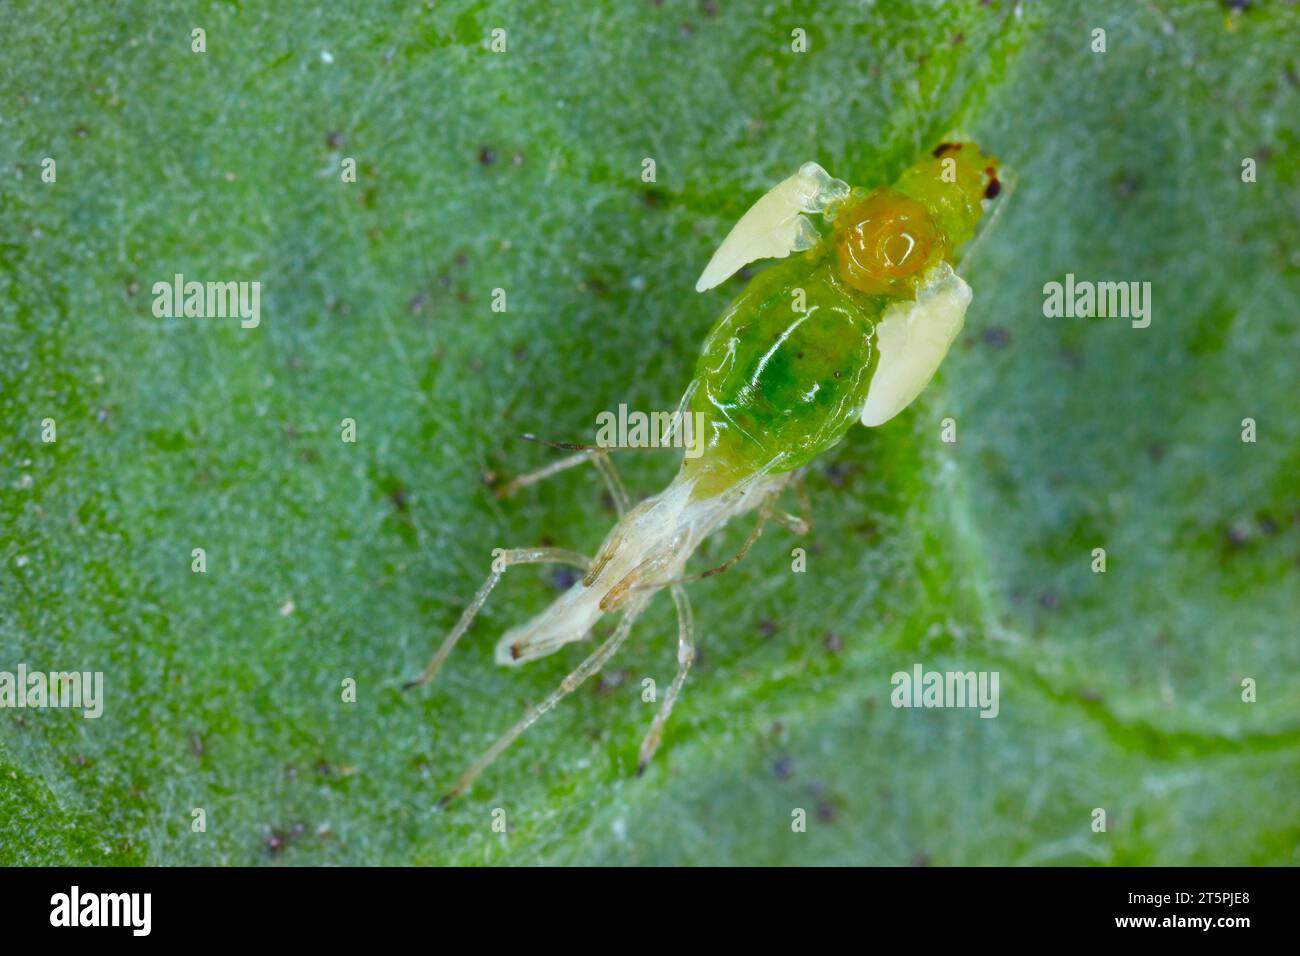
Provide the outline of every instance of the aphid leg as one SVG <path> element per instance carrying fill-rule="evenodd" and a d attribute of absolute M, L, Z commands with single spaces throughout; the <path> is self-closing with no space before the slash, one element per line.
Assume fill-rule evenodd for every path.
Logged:
<path fill-rule="evenodd" d="M 628 495 L 605 449 L 593 446 L 585 448 L 572 455 L 515 478 L 497 491 L 498 497 L 508 498 L 522 488 L 539 482 L 553 475 L 589 461 L 595 466 L 605 481 L 619 515 L 623 516 L 628 506 Z"/>
<path fill-rule="evenodd" d="M 654 718 L 650 729 L 641 745 L 636 774 L 640 777 L 654 755 L 660 743 L 663 730 L 680 693 L 695 657 L 694 628 L 692 610 L 685 590 L 680 584 L 672 585 L 671 592 L 677 609 L 679 628 L 678 651 L 678 670 Z"/>
<path fill-rule="evenodd" d="M 813 523 L 811 502 L 805 484 L 802 472 L 796 472 L 792 485 L 797 497 L 799 506 L 799 516 L 783 512 L 778 513 L 774 516 L 777 521 L 793 533 L 800 536 L 806 535 L 811 532 Z"/>
<path fill-rule="evenodd" d="M 586 571 L 591 567 L 591 559 L 571 550 L 545 547 L 506 550 L 494 558 L 493 569 L 470 603 L 464 610 L 454 628 L 450 631 L 425 669 L 419 677 L 403 685 L 404 690 L 424 685 L 435 676 L 456 643 L 467 630 L 507 568 L 514 565 L 533 563 L 558 563 L 570 565 Z"/>
<path fill-rule="evenodd" d="M 440 799 L 438 806 L 443 806 L 470 787 L 482 772 L 512 743 L 539 719 L 590 677 L 599 671 L 624 643 L 636 618 L 645 604 L 639 602 L 632 605 L 623 614 L 611 635 L 543 700 L 529 709 L 518 722 L 491 745 L 461 776 L 451 790 Z"/>
<path fill-rule="evenodd" d="M 703 572 L 683 577 L 674 581 L 653 585 L 657 588 L 670 584 L 678 584 L 687 583 L 699 580 L 725 572 L 744 558 L 760 536 L 767 522 L 772 518 L 774 510 L 775 495 L 769 494 L 763 501 L 760 507 L 758 520 L 753 530 L 741 548 L 736 554 L 721 565 Z"/>

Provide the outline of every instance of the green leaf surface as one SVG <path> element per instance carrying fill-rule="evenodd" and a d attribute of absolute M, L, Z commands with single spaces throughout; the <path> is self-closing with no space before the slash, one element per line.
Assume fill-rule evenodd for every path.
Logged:
<path fill-rule="evenodd" d="M 91 864 L 552 863 L 1207 864 L 1300 862 L 1300 437 L 1294 361 L 1300 341 L 1300 9 L 1293 3 L 725 3 L 16 3 L 0 53 L 0 668 L 103 671 L 103 717 L 55 709 L 0 710 L 0 863 Z M 558 455 L 517 435 L 589 440 L 600 410 L 674 408 L 705 332 L 745 279 L 696 296 L 693 281 L 733 221 L 766 189 L 808 159 L 861 186 L 886 182 L 952 129 L 964 130 L 1019 173 L 1003 213 L 962 268 L 976 293 L 962 338 L 923 399 L 884 429 L 858 429 L 810 470 L 815 527 L 806 541 L 774 526 L 735 570 L 691 586 L 701 655 L 653 765 L 635 778 L 636 749 L 653 713 L 640 682 L 672 679 L 677 631 L 671 601 L 661 595 L 618 658 L 505 754 L 466 797 L 437 812 L 436 799 L 475 756 L 579 661 L 581 646 L 515 670 L 492 664 L 495 637 L 551 601 L 566 580 L 545 568 L 511 571 L 434 685 L 402 693 L 487 573 L 492 549 L 546 543 L 593 552 L 615 517 L 595 472 L 571 470 L 502 503 L 484 481 L 541 467 Z M 154 317 L 152 286 L 179 273 L 191 279 L 262 282 L 261 322 Z M 1000 674 L 1000 711 L 896 709 L 890 675 L 914 666 Z M 1150 282 L 1152 323 L 1044 317 L 1044 283 L 1077 279 Z M 657 492 L 673 474 L 672 457 L 629 453 L 619 465 L 635 495 Z M 699 568 L 733 554 L 748 530 L 738 523 L 707 544 Z M 807 548 L 807 573 L 792 573 L 790 551 Z M 207 573 L 191 573 L 191 549 L 206 549 Z M 485 45 L 495 27 L 507 30 L 503 55 Z M 343 418 L 357 422 L 356 444 L 339 440 Z M 206 30 L 206 53 L 191 52 L 192 28 Z"/>

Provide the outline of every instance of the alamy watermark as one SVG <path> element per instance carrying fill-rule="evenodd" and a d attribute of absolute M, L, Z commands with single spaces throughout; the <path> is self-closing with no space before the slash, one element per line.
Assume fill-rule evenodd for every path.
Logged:
<path fill-rule="evenodd" d="M 605 410 L 597 415 L 596 445 L 603 448 L 656 448 L 663 447 L 684 448 L 685 458 L 697 458 L 703 455 L 706 425 L 704 412 L 685 413 L 681 411 L 648 413 L 637 411 L 629 412 L 626 404 L 619 404 L 617 413 Z"/>
<path fill-rule="evenodd" d="M 978 671 L 954 672 L 926 671 L 920 663 L 915 663 L 911 672 L 901 671 L 894 673 L 891 678 L 892 685 L 891 702 L 895 708 L 978 708 L 980 718 L 995 718 L 999 712 L 999 672 Z"/>
<path fill-rule="evenodd" d="M 1151 283 L 1134 281 L 1110 281 L 1094 282 L 1087 280 L 1076 281 L 1073 273 L 1067 273 L 1064 283 L 1052 281 L 1043 286 L 1043 315 L 1049 318 L 1129 318 L 1133 328 L 1147 328 L 1151 321 Z"/>
<path fill-rule="evenodd" d="M 260 323 L 260 281 L 241 281 L 213 282 L 185 281 L 183 274 L 177 272 L 171 282 L 163 281 L 155 282 L 151 288 L 154 296 L 153 315 L 159 318 L 216 318 L 239 317 L 242 329 L 257 328 Z"/>
<path fill-rule="evenodd" d="M 20 663 L 15 672 L 0 671 L 0 708 L 53 708 L 82 709 L 84 718 L 97 718 L 102 715 L 104 702 L 104 676 L 102 672 L 29 671 L 26 665 Z"/>

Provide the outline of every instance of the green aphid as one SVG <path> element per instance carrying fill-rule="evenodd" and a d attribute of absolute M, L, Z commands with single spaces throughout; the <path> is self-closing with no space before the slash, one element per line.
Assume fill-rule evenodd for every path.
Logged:
<path fill-rule="evenodd" d="M 775 510 L 779 495 L 798 481 L 799 469 L 839 442 L 855 422 L 879 427 L 911 403 L 928 384 L 962 326 L 972 289 L 953 271 L 958 256 L 1001 188 L 998 163 L 969 141 L 945 141 L 886 188 L 854 189 L 809 162 L 758 200 L 729 233 L 699 278 L 697 292 L 714 287 L 750 262 L 766 258 L 783 259 L 755 277 L 718 320 L 706 339 L 681 407 L 704 425 L 702 454 L 683 457 L 682 468 L 667 489 L 629 509 L 628 498 L 605 448 L 568 445 L 578 453 L 504 486 L 503 495 L 585 461 L 598 466 L 621 515 L 594 558 L 552 547 L 498 550 L 487 579 L 413 687 L 431 680 L 509 565 L 559 562 L 578 567 L 586 574 L 542 613 L 505 633 L 495 649 L 498 663 L 516 666 L 588 637 L 606 612 L 621 615 L 611 633 L 548 697 L 533 707 L 460 777 L 443 802 L 463 791 L 520 734 L 609 661 L 629 635 L 633 623 L 658 591 L 669 588 L 679 616 L 678 670 L 641 745 L 638 774 L 651 759 L 695 655 L 692 616 L 683 583 L 722 572 L 741 559 L 773 517 L 802 534 L 810 523 Z M 757 523 L 739 553 L 719 567 L 687 576 L 684 566 L 701 542 L 730 519 L 757 510 Z"/>

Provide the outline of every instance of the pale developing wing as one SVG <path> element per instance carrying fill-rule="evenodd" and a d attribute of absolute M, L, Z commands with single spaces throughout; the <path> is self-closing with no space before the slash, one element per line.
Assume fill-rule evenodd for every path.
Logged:
<path fill-rule="evenodd" d="M 807 162 L 796 173 L 768 191 L 739 220 L 715 252 L 696 284 L 696 292 L 703 292 L 718 285 L 748 263 L 763 258 L 783 258 L 793 252 L 811 248 L 821 237 L 805 213 L 822 213 L 833 203 L 845 198 L 850 191 L 847 184 L 832 177 L 815 162 Z"/>
<path fill-rule="evenodd" d="M 878 365 L 871 382 L 861 416 L 862 424 L 874 427 L 887 422 L 910 404 L 931 380 L 963 325 L 965 312 L 972 298 L 972 289 L 944 261 L 928 273 L 915 301 L 900 302 L 890 306 L 877 326 Z"/>

